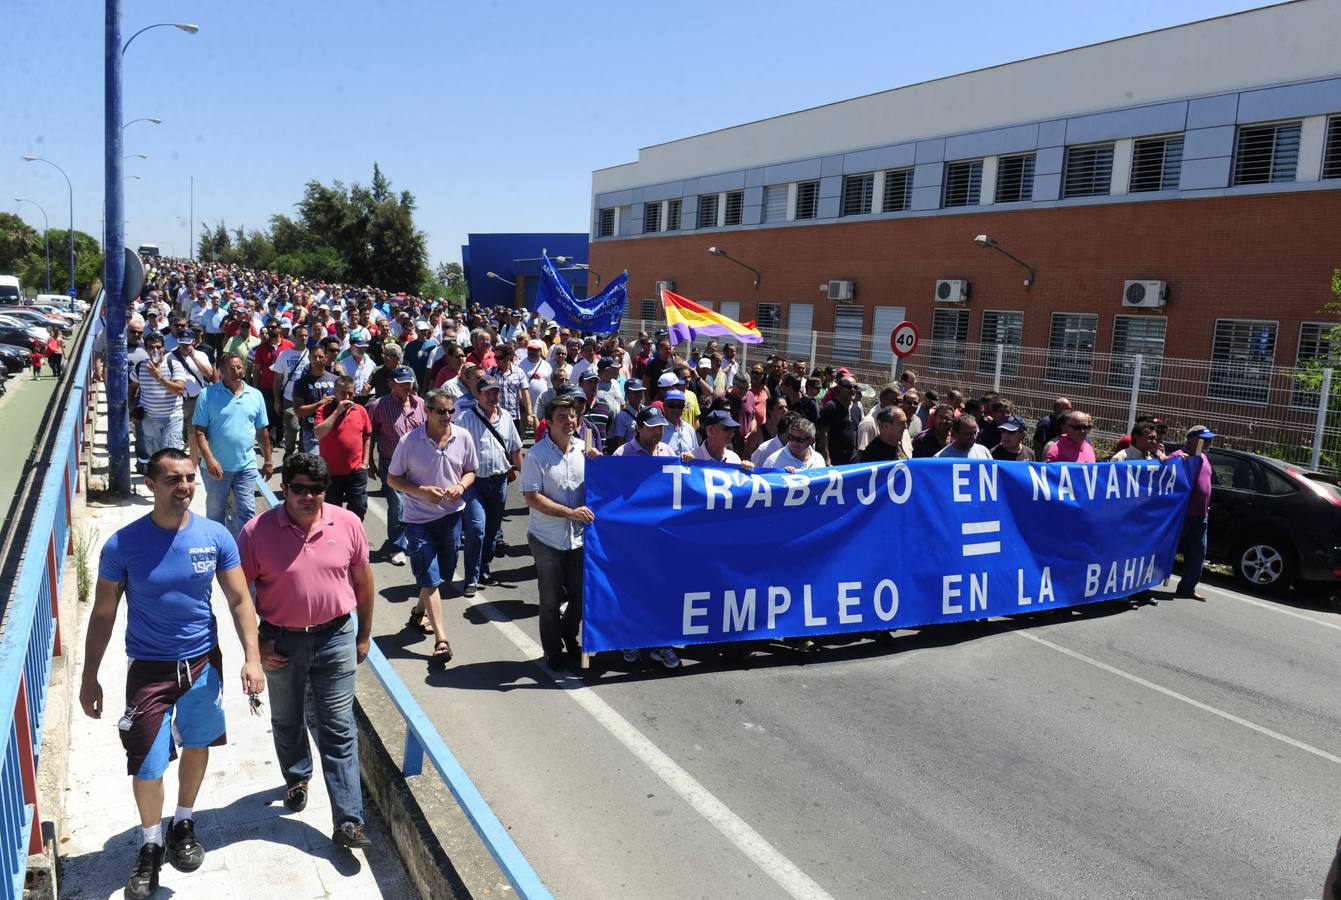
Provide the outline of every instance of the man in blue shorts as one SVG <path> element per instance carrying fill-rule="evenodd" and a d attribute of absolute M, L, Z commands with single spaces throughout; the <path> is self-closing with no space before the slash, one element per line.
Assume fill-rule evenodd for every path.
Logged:
<path fill-rule="evenodd" d="M 164 856 L 180 871 L 195 871 L 203 862 L 205 849 L 195 837 L 193 806 L 208 764 L 209 747 L 226 743 L 217 626 L 211 607 L 212 584 L 216 577 L 227 599 L 245 655 L 242 676 L 242 691 L 255 695 L 265 688 L 258 647 L 256 616 L 234 539 L 224 526 L 188 510 L 195 492 L 196 467 L 182 450 L 168 447 L 155 453 L 148 463 L 146 483 L 154 499 L 154 511 L 114 533 L 103 546 L 94 606 L 88 626 L 80 701 L 87 716 L 101 719 L 105 703 L 97 675 L 114 628 L 122 582 L 127 596 L 126 651 L 131 660 L 127 676 L 125 713 L 118 722 L 144 839 L 124 896 L 139 900 L 155 894 Z M 162 775 L 176 754 L 176 744 L 181 744 L 178 806 L 164 838 L 161 821 L 164 799 Z"/>

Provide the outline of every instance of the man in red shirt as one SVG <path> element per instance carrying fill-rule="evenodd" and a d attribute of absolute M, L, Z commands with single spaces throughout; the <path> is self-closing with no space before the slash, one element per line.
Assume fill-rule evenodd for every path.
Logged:
<path fill-rule="evenodd" d="M 326 461 L 330 476 L 330 483 L 325 494 L 325 503 L 346 507 L 362 521 L 367 511 L 367 478 L 371 460 L 371 421 L 365 407 L 354 400 L 356 383 L 352 377 L 346 375 L 337 378 L 332 397 L 316 409 L 314 433 L 319 443 L 319 455 Z"/>
<path fill-rule="evenodd" d="M 487 372 L 496 365 L 495 353 L 492 348 L 492 338 L 489 332 L 482 328 L 478 328 L 471 332 L 471 342 L 472 348 L 466 357 L 466 362 L 479 366 Z"/>
<path fill-rule="evenodd" d="M 254 384 L 262 393 L 265 398 L 268 417 L 267 425 L 271 433 L 272 444 L 277 442 L 282 435 L 283 417 L 282 411 L 275 406 L 274 387 L 275 374 L 271 369 L 276 357 L 284 350 L 292 348 L 294 344 L 281 334 L 281 328 L 287 329 L 287 321 L 273 318 L 266 326 L 265 339 L 256 349 L 252 369 L 254 377 Z"/>
<path fill-rule="evenodd" d="M 356 669 L 368 654 L 374 609 L 375 588 L 364 526 L 351 512 L 322 502 L 330 478 L 324 461 L 316 455 L 298 452 L 285 458 L 283 477 L 284 502 L 249 521 L 239 535 L 238 548 L 247 582 L 254 584 L 261 660 L 268 685 L 273 739 L 281 772 L 286 782 L 285 807 L 295 813 L 305 809 L 313 766 L 305 713 L 305 699 L 310 684 L 316 736 L 334 821 L 333 842 L 344 848 L 371 846 L 365 832 L 359 768 L 358 731 L 353 712 Z M 357 608 L 357 622 L 350 614 Z"/>

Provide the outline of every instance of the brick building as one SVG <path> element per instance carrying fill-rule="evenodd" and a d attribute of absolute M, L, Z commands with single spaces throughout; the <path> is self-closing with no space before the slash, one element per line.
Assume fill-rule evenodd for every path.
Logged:
<path fill-rule="evenodd" d="M 638 161 L 592 173 L 590 266 L 599 271 L 629 270 L 630 317 L 659 317 L 657 282 L 744 320 L 755 319 L 778 347 L 803 356 L 810 331 L 830 332 L 838 359 L 888 367 L 888 332 L 905 317 L 935 342 L 934 369 L 974 371 L 982 344 L 1046 353 L 1046 393 L 1069 383 L 1114 385 L 1112 371 L 1095 369 L 1093 357 L 1185 358 L 1206 361 L 1203 399 L 1266 406 L 1292 405 L 1290 390 L 1276 397 L 1270 370 L 1326 353 L 1324 305 L 1341 253 L 1341 67 L 1333 39 L 1341 30 L 1341 5 L 1331 0 L 1298 0 L 869 95 L 642 149 Z"/>

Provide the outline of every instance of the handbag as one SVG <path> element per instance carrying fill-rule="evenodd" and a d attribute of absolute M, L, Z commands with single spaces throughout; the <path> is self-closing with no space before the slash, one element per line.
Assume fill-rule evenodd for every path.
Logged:
<path fill-rule="evenodd" d="M 486 427 L 490 433 L 499 444 L 505 455 L 508 453 L 507 444 L 491 422 L 479 412 L 478 406 L 472 406 L 471 410 L 475 415 Z M 511 465 L 507 473 L 509 482 L 515 480 L 517 469 Z"/>

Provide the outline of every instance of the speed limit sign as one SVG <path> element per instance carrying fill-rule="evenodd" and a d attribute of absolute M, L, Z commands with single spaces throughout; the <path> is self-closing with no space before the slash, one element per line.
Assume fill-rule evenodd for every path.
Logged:
<path fill-rule="evenodd" d="M 891 334 L 890 343 L 893 351 L 899 358 L 905 358 L 912 355 L 917 349 L 919 334 L 916 326 L 913 322 L 906 320 L 896 325 Z"/>

